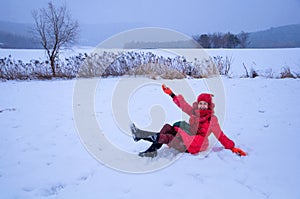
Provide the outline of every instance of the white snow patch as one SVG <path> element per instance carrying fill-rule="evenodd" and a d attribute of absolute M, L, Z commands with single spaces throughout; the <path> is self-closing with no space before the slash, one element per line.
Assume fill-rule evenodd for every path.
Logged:
<path fill-rule="evenodd" d="M 0 112 L 1 131 L 0 136 L 0 184 L 1 198 L 46 198 L 50 197 L 61 198 L 148 198 L 159 197 L 170 198 L 191 197 L 210 198 L 284 198 L 300 198 L 300 193 L 298 187 L 300 183 L 299 177 L 300 155 L 298 148 L 300 141 L 298 130 L 300 126 L 299 118 L 300 110 L 298 105 L 300 80 L 290 79 L 276 80 L 270 79 L 231 79 L 223 78 L 226 95 L 226 115 L 223 127 L 224 132 L 249 154 L 247 157 L 239 157 L 217 144 L 205 159 L 188 154 L 184 154 L 166 168 L 153 172 L 141 174 L 122 173 L 109 168 L 97 161 L 85 150 L 76 131 L 72 111 L 72 95 L 75 80 L 65 81 L 35 81 L 25 82 L 9 81 L 1 83 L 0 110 L 13 110 Z M 106 111 L 110 106 L 110 98 L 111 88 L 119 81 L 118 77 L 101 80 L 105 86 L 98 90 L 95 96 L 100 100 L 96 107 L 96 115 L 99 119 L 106 118 L 104 127 L 112 133 L 108 138 L 114 143 L 125 150 L 136 154 L 150 145 L 146 142 L 136 143 L 127 135 L 117 128 L 110 111 Z M 141 91 L 136 93 L 136 104 L 129 104 L 132 117 L 137 123 L 147 125 L 149 121 L 149 107 L 153 103 L 165 105 L 166 117 L 166 122 L 173 122 L 176 118 L 176 114 L 170 114 L 175 108 L 172 101 L 160 91 L 157 86 L 146 86 Z M 185 80 L 196 90 L 203 85 L 202 80 L 192 80 Z M 177 154 L 165 147 L 158 152 L 161 157 Z M 149 163 L 157 160 L 148 158 Z"/>

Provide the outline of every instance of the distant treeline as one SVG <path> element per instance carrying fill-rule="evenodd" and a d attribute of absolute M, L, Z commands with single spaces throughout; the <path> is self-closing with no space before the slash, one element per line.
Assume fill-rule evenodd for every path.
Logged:
<path fill-rule="evenodd" d="M 242 33 L 236 35 L 229 32 L 227 33 L 222 33 L 204 34 L 193 36 L 193 39 L 184 41 L 180 41 L 160 42 L 151 42 L 135 41 L 129 42 L 124 45 L 124 48 L 128 49 L 133 48 L 173 48 L 214 48 L 246 48 L 249 43 L 248 40 L 249 34 L 244 32 L 240 32 Z"/>
<path fill-rule="evenodd" d="M 192 37 L 204 48 L 244 48 L 248 47 L 249 41 L 248 42 L 249 34 L 249 33 L 242 32 L 239 34 L 233 34 L 229 32 L 227 33 L 223 33 L 203 34 Z"/>
<path fill-rule="evenodd" d="M 146 49 L 165 48 L 199 48 L 201 47 L 198 42 L 195 42 L 197 41 L 190 39 L 192 40 L 180 41 L 161 42 L 151 42 L 137 41 L 133 41 L 126 43 L 125 42 L 124 48 L 127 49 Z"/>

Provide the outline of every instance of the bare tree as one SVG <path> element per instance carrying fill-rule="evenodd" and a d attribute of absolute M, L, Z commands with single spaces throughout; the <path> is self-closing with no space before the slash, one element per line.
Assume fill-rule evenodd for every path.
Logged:
<path fill-rule="evenodd" d="M 204 48 L 211 48 L 211 43 L 210 38 L 208 34 L 202 34 L 199 39 L 199 44 Z"/>
<path fill-rule="evenodd" d="M 211 42 L 212 48 L 220 48 L 224 47 L 224 41 L 223 37 L 224 37 L 222 33 L 218 32 L 219 33 L 213 33 L 215 34 L 211 35 Z"/>
<path fill-rule="evenodd" d="M 249 33 L 246 33 L 242 31 L 238 36 L 238 37 L 240 41 L 240 47 L 242 48 L 246 48 L 249 44 L 248 39 L 249 37 Z"/>
<path fill-rule="evenodd" d="M 223 35 L 225 36 L 223 36 L 224 46 L 222 47 L 229 48 L 236 48 L 239 44 L 240 43 L 239 38 L 235 35 L 229 32 Z"/>
<path fill-rule="evenodd" d="M 71 15 L 65 6 L 55 7 L 52 2 L 49 2 L 47 8 L 41 8 L 33 11 L 32 14 L 35 22 L 33 30 L 34 37 L 38 40 L 46 51 L 48 58 L 49 58 L 52 71 L 54 78 L 56 75 L 56 71 L 57 67 L 56 63 L 59 58 L 59 52 L 62 47 L 66 47 L 71 45 L 75 43 L 77 39 L 79 27 L 78 22 L 71 19 Z"/>

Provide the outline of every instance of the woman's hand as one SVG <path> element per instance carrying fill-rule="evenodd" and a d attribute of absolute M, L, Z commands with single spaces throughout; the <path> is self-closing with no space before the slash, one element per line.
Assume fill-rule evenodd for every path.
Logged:
<path fill-rule="evenodd" d="M 169 87 L 168 87 L 164 84 L 162 84 L 162 89 L 165 93 L 169 95 L 173 98 L 175 95 Z"/>
<path fill-rule="evenodd" d="M 230 150 L 234 153 L 235 153 L 240 156 L 246 156 L 247 154 L 242 150 L 238 148 L 233 148 Z"/>
<path fill-rule="evenodd" d="M 169 88 L 164 84 L 162 84 L 162 88 L 165 93 L 169 95 L 171 95 L 173 93 L 171 89 Z"/>

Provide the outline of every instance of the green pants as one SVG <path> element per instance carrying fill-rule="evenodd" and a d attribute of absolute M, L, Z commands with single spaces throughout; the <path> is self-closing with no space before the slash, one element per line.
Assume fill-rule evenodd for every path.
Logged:
<path fill-rule="evenodd" d="M 177 121 L 179 122 L 175 122 L 173 125 L 173 127 L 178 127 L 183 130 L 190 135 L 194 135 L 190 132 L 190 127 L 189 123 L 188 123 L 184 121 Z"/>

